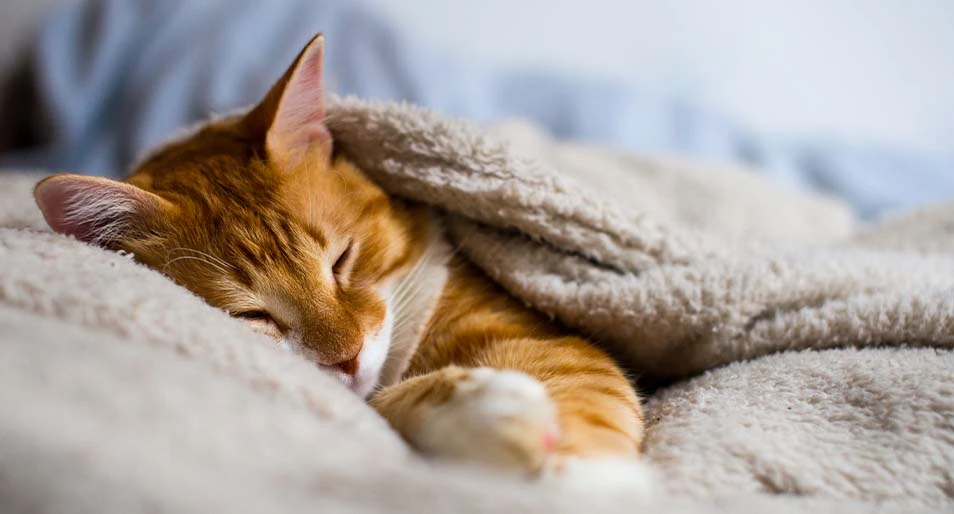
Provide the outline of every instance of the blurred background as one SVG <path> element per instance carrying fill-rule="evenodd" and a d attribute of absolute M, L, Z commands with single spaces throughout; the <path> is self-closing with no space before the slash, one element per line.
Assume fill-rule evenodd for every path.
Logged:
<path fill-rule="evenodd" d="M 333 92 L 389 100 L 406 100 L 486 125 L 518 117 L 531 121 L 558 137 L 650 154 L 674 154 L 712 162 L 746 164 L 785 186 L 833 194 L 849 201 L 863 218 L 954 198 L 954 2 L 947 0 L 802 0 L 795 2 L 744 0 L 657 2 L 649 0 L 266 0 L 5 0 L 0 6 L 0 76 L 4 81 L 3 118 L 0 122 L 0 165 L 10 168 L 39 167 L 120 176 L 137 154 L 191 121 L 256 101 L 315 31 L 327 34 L 327 75 Z"/>

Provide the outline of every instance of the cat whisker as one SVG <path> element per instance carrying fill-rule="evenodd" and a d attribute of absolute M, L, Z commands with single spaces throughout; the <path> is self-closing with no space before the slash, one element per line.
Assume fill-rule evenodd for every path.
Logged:
<path fill-rule="evenodd" d="M 395 306 L 396 307 L 403 304 L 409 296 L 409 291 L 418 287 L 419 283 L 418 278 L 422 271 L 433 261 L 433 256 L 427 251 L 415 264 L 411 270 L 401 279 L 392 296 Z"/>
<path fill-rule="evenodd" d="M 392 296 L 393 305 L 396 312 L 401 312 L 406 303 L 420 290 L 420 284 L 419 275 L 432 264 L 437 257 L 431 252 L 426 252 L 405 277 L 401 279 Z M 452 247 L 449 254 L 441 255 L 438 257 L 444 261 L 448 261 L 460 251 L 462 245 L 459 244 Z"/>
<path fill-rule="evenodd" d="M 205 252 L 196 249 L 184 247 L 177 247 L 169 250 L 168 255 L 171 256 L 175 252 L 179 251 L 184 252 L 192 252 L 196 254 L 201 257 L 203 257 L 215 262 L 220 265 L 226 268 L 235 269 L 233 265 L 217 257 Z"/>
<path fill-rule="evenodd" d="M 163 270 L 165 271 L 173 264 L 181 260 L 194 260 L 211 266 L 220 272 L 226 275 L 230 271 L 215 263 L 197 256 L 186 255 L 177 257 L 166 262 L 163 266 Z"/>
<path fill-rule="evenodd" d="M 415 268 L 402 280 L 392 296 L 393 307 L 397 309 L 401 308 L 405 304 L 410 292 L 415 286 L 416 279 Z"/>
<path fill-rule="evenodd" d="M 396 313 L 403 313 L 408 303 L 421 288 L 416 276 L 412 278 L 409 277 L 407 286 L 401 289 L 400 293 L 393 300 L 392 307 Z"/>
<path fill-rule="evenodd" d="M 403 311 L 409 301 L 411 301 L 421 290 L 423 286 L 421 285 L 419 280 L 415 280 L 413 284 L 405 290 L 403 296 L 398 300 L 394 302 L 395 311 Z"/>
<path fill-rule="evenodd" d="M 420 279 L 425 269 L 429 268 L 438 257 L 433 252 L 427 251 L 414 266 L 400 281 L 394 292 L 391 296 L 392 306 L 396 319 L 392 328 L 394 334 L 399 334 L 410 328 L 413 318 L 406 308 L 412 301 L 426 286 Z M 414 338 L 402 337 L 396 337 L 396 341 L 403 341 L 405 345 L 410 344 Z M 442 255 L 441 260 L 446 259 Z"/>

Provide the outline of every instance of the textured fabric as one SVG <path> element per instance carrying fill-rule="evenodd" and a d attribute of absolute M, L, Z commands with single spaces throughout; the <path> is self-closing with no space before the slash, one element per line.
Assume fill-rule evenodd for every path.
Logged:
<path fill-rule="evenodd" d="M 743 172 L 715 174 L 692 173 L 672 166 L 660 174 L 662 164 L 595 151 L 586 154 L 587 168 L 577 164 L 561 175 L 540 160 L 528 160 L 470 127 L 436 118 L 408 106 L 378 105 L 371 109 L 359 101 L 345 101 L 332 111 L 331 120 L 337 143 L 390 192 L 435 205 L 450 212 L 449 229 L 463 252 L 512 293 L 563 322 L 612 346 L 641 374 L 661 378 L 680 378 L 723 364 L 783 350 L 861 345 L 954 345 L 954 260 L 947 254 L 892 251 L 891 245 L 875 249 L 878 229 L 867 229 L 864 246 L 850 243 L 851 217 L 839 204 L 823 199 L 802 198 L 776 190 Z M 929 241 L 951 239 L 950 209 L 939 209 Z M 891 229 L 894 247 L 924 233 L 898 230 L 896 218 Z M 606 192 L 587 186 L 588 171 L 597 169 Z M 533 150 L 560 161 L 560 154 L 544 145 Z M 605 177 L 614 170 L 619 182 Z"/>
<path fill-rule="evenodd" d="M 500 127 L 496 136 L 512 138 L 522 155 L 463 124 L 406 107 L 344 100 L 333 104 L 329 120 L 340 146 L 391 192 L 427 201 L 450 212 L 447 223 L 462 251 L 520 298 L 619 351 L 625 363 L 642 374 L 672 381 L 647 398 L 646 460 L 660 478 L 651 499 L 623 487 L 609 494 L 564 482 L 531 484 L 465 469 L 427 464 L 412 455 L 377 415 L 328 376 L 245 330 L 242 325 L 132 259 L 47 232 L 30 196 L 34 175 L 0 177 L 0 267 L 0 511 L 7 512 L 473 512 L 883 512 L 941 512 L 954 508 L 954 407 L 951 288 L 950 229 L 941 209 L 858 229 L 844 206 L 826 199 L 798 197 L 772 189 L 743 170 L 707 175 L 689 163 L 646 160 L 550 142 L 520 126 Z"/>

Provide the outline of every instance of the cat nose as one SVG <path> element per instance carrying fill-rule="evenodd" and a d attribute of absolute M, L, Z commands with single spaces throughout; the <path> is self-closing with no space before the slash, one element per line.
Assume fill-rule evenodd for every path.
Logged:
<path fill-rule="evenodd" d="M 339 370 L 350 376 L 355 376 L 359 368 L 359 362 L 357 354 L 356 356 L 350 359 L 332 365 Z"/>

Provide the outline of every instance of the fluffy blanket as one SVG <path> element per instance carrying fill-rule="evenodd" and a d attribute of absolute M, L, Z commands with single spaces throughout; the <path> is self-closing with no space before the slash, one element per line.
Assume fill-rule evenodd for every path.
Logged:
<path fill-rule="evenodd" d="M 244 329 L 242 325 L 133 260 L 45 231 L 30 194 L 36 174 L 0 177 L 0 290 L 0 511 L 7 512 L 581 512 L 940 512 L 954 508 L 954 263 L 954 208 L 942 207 L 859 228 L 845 207 L 831 200 L 796 196 L 773 189 L 745 170 L 715 170 L 673 160 L 650 160 L 548 140 L 528 127 L 510 124 L 491 134 L 408 107 L 337 101 L 329 116 L 338 144 L 390 192 L 435 205 L 447 213 L 447 229 L 462 253 L 525 302 L 606 345 L 631 369 L 657 386 L 647 397 L 646 460 L 658 476 L 656 492 L 584 490 L 570 482 L 528 483 L 457 467 L 424 462 L 412 455 L 374 412 L 320 371 Z"/>

